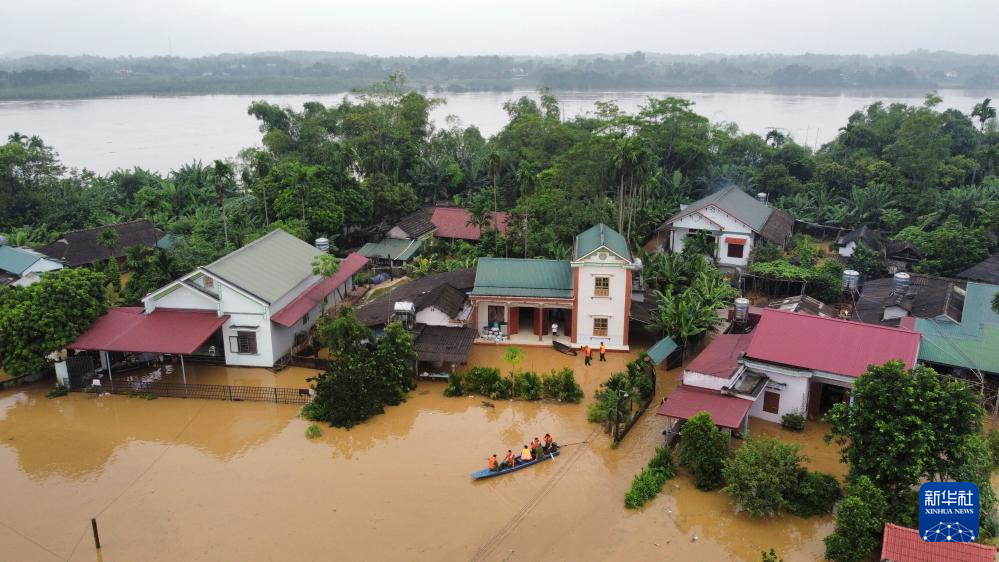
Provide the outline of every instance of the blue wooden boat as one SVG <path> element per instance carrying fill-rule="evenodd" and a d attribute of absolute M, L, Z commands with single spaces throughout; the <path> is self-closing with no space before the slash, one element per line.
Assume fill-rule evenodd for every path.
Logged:
<path fill-rule="evenodd" d="M 552 460 L 554 456 L 558 456 L 560 453 L 560 449 L 556 450 L 546 454 L 542 457 L 527 462 L 519 463 L 513 467 L 497 471 L 490 471 L 488 468 L 472 473 L 472 477 L 477 480 L 506 474 L 536 465 L 547 460 Z"/>

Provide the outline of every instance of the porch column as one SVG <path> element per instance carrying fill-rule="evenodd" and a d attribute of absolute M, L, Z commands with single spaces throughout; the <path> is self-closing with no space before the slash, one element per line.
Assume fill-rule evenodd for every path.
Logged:
<path fill-rule="evenodd" d="M 102 356 L 104 360 L 109 378 L 110 387 L 113 394 L 113 380 L 111 368 L 111 363 L 107 351 L 102 351 Z"/>
<path fill-rule="evenodd" d="M 517 334 L 519 331 L 519 308 L 511 306 L 509 310 L 508 333 L 511 335 Z"/>
<path fill-rule="evenodd" d="M 535 308 L 533 314 L 534 334 L 538 336 L 540 341 L 542 333 L 542 308 Z"/>
<path fill-rule="evenodd" d="M 186 378 L 186 373 L 183 355 L 180 355 L 180 361 L 182 374 L 182 378 L 183 382 L 186 386 L 187 383 Z"/>
<path fill-rule="evenodd" d="M 744 436 L 748 435 L 749 431 L 749 414 L 747 413 L 744 419 L 743 430 L 743 434 Z"/>

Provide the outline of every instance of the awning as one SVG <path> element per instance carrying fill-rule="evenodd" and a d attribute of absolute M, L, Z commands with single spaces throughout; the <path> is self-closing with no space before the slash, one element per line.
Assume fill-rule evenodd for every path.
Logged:
<path fill-rule="evenodd" d="M 67 347 L 71 349 L 142 353 L 192 354 L 228 320 L 228 315 L 218 316 L 215 311 L 158 308 L 146 315 L 141 307 L 121 307 L 110 309 L 107 314 L 100 317 L 74 342 Z"/>
<path fill-rule="evenodd" d="M 744 245 L 748 242 L 745 238 L 725 237 L 724 240 L 726 244 L 735 245 Z"/>
<path fill-rule="evenodd" d="M 736 430 L 740 430 L 743 422 L 753 402 L 745 399 L 723 395 L 717 391 L 682 385 L 673 391 L 667 399 L 658 409 L 657 415 L 686 420 L 703 411 L 707 411 L 716 425 L 720 427 Z"/>
<path fill-rule="evenodd" d="M 661 363 L 679 347 L 671 337 L 665 337 L 652 346 L 648 351 L 649 358 L 657 365 Z"/>
<path fill-rule="evenodd" d="M 423 326 L 413 343 L 419 361 L 424 361 L 436 363 L 444 362 L 455 363 L 465 363 L 476 334 L 473 329 L 462 327 L 432 326 Z"/>
<path fill-rule="evenodd" d="M 272 321 L 286 327 L 291 327 L 300 321 L 305 314 L 317 306 L 323 299 L 349 280 L 353 275 L 359 271 L 369 262 L 368 258 L 356 253 L 352 253 L 340 261 L 338 272 L 328 279 L 318 281 L 271 317 Z"/>

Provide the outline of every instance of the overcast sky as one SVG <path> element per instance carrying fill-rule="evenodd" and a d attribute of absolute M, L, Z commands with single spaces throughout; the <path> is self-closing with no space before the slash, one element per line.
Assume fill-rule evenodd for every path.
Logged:
<path fill-rule="evenodd" d="M 107 56 L 168 54 L 190 56 L 219 53 L 283 50 L 347 51 L 376 55 L 541 54 L 618 53 L 638 50 L 671 53 L 899 53 L 921 48 L 976 53 L 999 53 L 995 27 L 999 17 L 999 0 L 675 0 L 362 0 L 349 2 L 331 0 L 6 0 L 0 7 L 0 53 L 90 54 Z"/>

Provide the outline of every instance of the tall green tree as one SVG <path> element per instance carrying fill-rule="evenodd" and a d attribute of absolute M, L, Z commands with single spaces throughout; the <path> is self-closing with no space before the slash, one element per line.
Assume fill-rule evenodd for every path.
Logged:
<path fill-rule="evenodd" d="M 0 290 L 0 365 L 9 375 L 16 376 L 40 371 L 51 363 L 50 354 L 60 350 L 73 341 L 108 309 L 108 298 L 103 274 L 85 268 L 66 268 L 45 274 L 40 282 L 24 287 L 12 287 Z"/>
<path fill-rule="evenodd" d="M 834 532 L 824 539 L 826 547 L 825 555 L 827 559 L 837 562 L 861 562 L 869 559 L 871 555 L 877 551 L 881 543 L 882 531 L 886 522 L 887 510 L 887 503 L 882 493 L 867 476 L 859 476 L 849 487 L 845 499 L 841 502 L 836 515 L 836 526 Z"/>
<path fill-rule="evenodd" d="M 725 459 L 728 455 L 728 440 L 721 430 L 716 426 L 708 412 L 701 412 L 687 420 L 681 431 L 681 447 L 679 457 L 679 464 L 693 474 L 695 486 L 700 489 L 705 490 L 717 489 L 725 484 L 723 471 Z"/>

